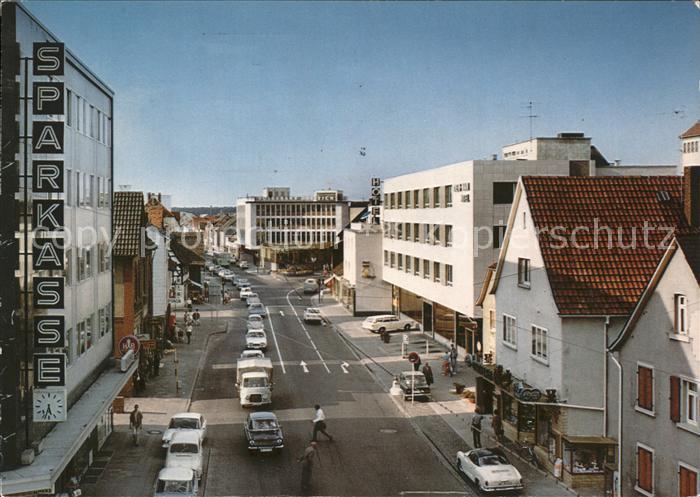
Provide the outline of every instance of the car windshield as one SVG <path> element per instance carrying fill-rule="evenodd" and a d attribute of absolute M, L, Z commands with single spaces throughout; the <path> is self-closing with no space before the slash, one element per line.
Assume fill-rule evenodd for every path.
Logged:
<path fill-rule="evenodd" d="M 306 311 L 307 313 L 314 314 L 318 314 L 320 313 L 320 309 L 316 308 L 307 308 Z"/>
<path fill-rule="evenodd" d="M 272 418 L 266 418 L 264 419 L 253 419 L 251 422 L 251 429 L 256 430 L 274 430 L 278 428 L 277 420 Z"/>
<path fill-rule="evenodd" d="M 196 444 L 188 443 L 173 443 L 170 447 L 170 453 L 187 453 L 194 454 L 198 453 L 198 447 Z"/>
<path fill-rule="evenodd" d="M 169 428 L 174 429 L 199 429 L 199 423 L 197 419 L 189 418 L 174 418 L 170 420 Z"/>
<path fill-rule="evenodd" d="M 262 310 L 263 306 L 260 304 L 252 304 L 250 308 L 252 312 L 253 311 L 257 311 Z"/>
<path fill-rule="evenodd" d="M 157 493 L 173 493 L 189 494 L 193 491 L 192 481 L 180 481 L 162 480 L 158 480 L 157 489 Z"/>
<path fill-rule="evenodd" d="M 479 466 L 488 466 L 509 464 L 507 460 L 503 456 L 496 454 L 488 454 L 490 455 L 481 456 L 479 459 Z"/>
<path fill-rule="evenodd" d="M 411 385 L 415 384 L 416 387 L 420 387 L 427 386 L 426 378 L 422 375 L 407 376 L 405 378 L 406 383 L 410 386 Z"/>
<path fill-rule="evenodd" d="M 250 316 L 247 320 L 251 323 L 261 323 L 262 321 L 262 317 L 257 315 L 253 316 Z"/>
<path fill-rule="evenodd" d="M 244 387 L 251 388 L 256 388 L 265 387 L 267 386 L 267 382 L 266 378 L 248 378 L 244 379 L 243 384 Z"/>
<path fill-rule="evenodd" d="M 266 335 L 262 332 L 258 331 L 252 331 L 247 334 L 248 338 L 264 338 L 265 336 Z"/>

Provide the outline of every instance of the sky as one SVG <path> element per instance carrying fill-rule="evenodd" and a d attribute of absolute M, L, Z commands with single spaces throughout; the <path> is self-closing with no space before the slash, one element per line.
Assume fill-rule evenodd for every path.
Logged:
<path fill-rule="evenodd" d="M 24 1 L 26 6 L 115 92 L 114 113 L 115 185 L 131 185 L 131 189 L 172 194 L 174 206 L 234 205 L 236 197 L 257 194 L 266 186 L 290 186 L 294 195 L 306 195 L 329 187 L 341 189 L 353 199 L 368 198 L 371 177 L 388 177 L 501 153 L 501 146 L 529 138 L 528 102 L 533 102 L 534 136 L 553 136 L 559 132 L 583 131 L 609 160 L 618 159 L 624 164 L 678 164 L 680 157 L 678 135 L 700 118 L 700 10 L 688 2 L 237 2 Z"/>

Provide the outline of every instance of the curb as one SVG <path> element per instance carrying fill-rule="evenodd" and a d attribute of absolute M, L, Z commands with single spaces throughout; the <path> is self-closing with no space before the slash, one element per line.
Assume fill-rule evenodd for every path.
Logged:
<path fill-rule="evenodd" d="M 190 411 L 195 388 L 197 384 L 206 359 L 206 354 L 209 344 L 211 337 L 215 335 L 222 335 L 228 333 L 228 328 L 229 324 L 227 320 L 224 330 L 220 331 L 214 331 L 207 334 L 203 348 L 203 352 L 200 356 L 197 366 L 195 377 L 187 397 L 186 410 L 188 412 Z"/>

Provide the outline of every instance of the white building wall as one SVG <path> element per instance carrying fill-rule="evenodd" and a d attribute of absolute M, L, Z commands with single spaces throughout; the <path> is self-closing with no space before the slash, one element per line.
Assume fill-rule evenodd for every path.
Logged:
<path fill-rule="evenodd" d="M 683 174 L 683 168 L 696 165 L 700 165 L 700 136 L 686 138 L 681 140 L 681 163 L 679 171 L 679 174 Z"/>
<path fill-rule="evenodd" d="M 169 282 L 168 259 L 168 250 L 167 241 L 164 235 L 156 227 L 150 226 L 147 229 L 148 237 L 156 243 L 156 249 L 153 256 L 152 265 L 152 289 L 153 317 L 165 316 L 168 303 L 167 297 L 170 286 Z"/>
<path fill-rule="evenodd" d="M 391 288 L 383 279 L 382 250 L 382 236 L 381 229 L 376 225 L 369 229 L 344 229 L 344 253 L 343 276 L 349 283 L 355 287 L 355 313 L 390 312 L 392 307 Z M 363 265 L 364 261 L 369 262 L 369 270 L 363 275 Z"/>

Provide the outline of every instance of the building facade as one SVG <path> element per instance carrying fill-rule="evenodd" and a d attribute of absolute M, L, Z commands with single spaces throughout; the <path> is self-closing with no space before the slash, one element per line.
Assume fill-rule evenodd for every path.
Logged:
<path fill-rule="evenodd" d="M 700 121 L 698 121 L 681 135 L 680 134 L 681 146 L 681 156 L 680 169 L 679 173 L 682 174 L 683 169 L 686 167 L 700 165 Z"/>
<path fill-rule="evenodd" d="M 130 376 L 113 367 L 113 295 L 109 247 L 112 239 L 111 202 L 113 167 L 112 129 L 113 91 L 21 4 L 8 1 L 2 4 L 2 167 L 0 171 L 1 239 L 13 240 L 19 231 L 21 243 L 0 244 L 0 281 L 2 308 L 0 335 L 4 367 L 0 373 L 2 489 L 5 495 L 57 491 L 70 474 L 83 472 L 112 429 L 111 402 Z M 40 370 L 42 361 L 53 361 L 60 374 L 49 387 Z M 41 326 L 56 323 L 60 343 L 47 347 Z M 54 252 L 38 231 L 42 227 L 63 241 Z M 39 95 L 50 94 L 56 99 L 42 109 L 40 96 L 32 99 L 35 91 Z M 54 288 L 49 302 L 29 295 L 41 296 L 45 284 Z M 50 253 L 53 267 L 40 266 Z M 60 410 L 62 418 L 54 416 Z"/>

